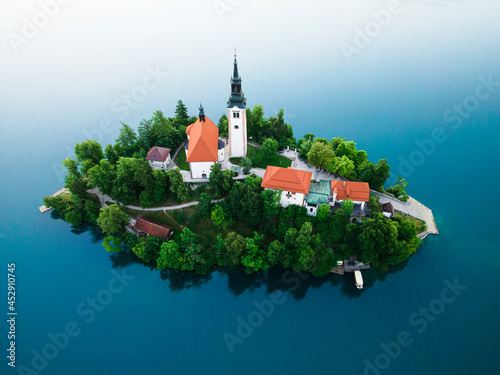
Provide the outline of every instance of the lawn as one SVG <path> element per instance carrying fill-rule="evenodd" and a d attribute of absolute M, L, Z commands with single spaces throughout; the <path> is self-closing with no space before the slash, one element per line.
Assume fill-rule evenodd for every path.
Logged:
<path fill-rule="evenodd" d="M 403 219 L 404 220 L 409 221 L 414 223 L 417 228 L 417 229 L 426 221 L 421 220 L 409 215 L 402 215 L 400 212 L 396 211 L 395 212 L 395 216 L 398 217 L 402 217 Z"/>
<path fill-rule="evenodd" d="M 247 157 L 251 159 L 252 163 L 252 167 L 265 169 L 268 165 L 281 167 L 286 168 L 290 167 L 292 162 L 291 160 L 280 155 L 276 154 L 271 158 L 266 158 L 262 148 L 258 148 L 250 145 L 248 145 L 247 150 Z M 241 158 L 230 158 L 230 162 L 239 166 Z"/>
<path fill-rule="evenodd" d="M 186 160 L 186 152 L 182 149 L 181 149 L 174 160 L 174 162 L 181 170 L 190 171 L 189 164 Z"/>

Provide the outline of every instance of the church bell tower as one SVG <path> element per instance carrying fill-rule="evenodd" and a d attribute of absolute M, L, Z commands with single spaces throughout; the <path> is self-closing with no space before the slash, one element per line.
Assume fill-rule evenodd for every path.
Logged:
<path fill-rule="evenodd" d="M 236 56 L 235 52 L 234 61 L 234 66 L 233 75 L 231 79 L 231 93 L 227 103 L 228 115 L 229 157 L 245 157 L 247 153 L 247 134 L 246 111 L 246 99 L 241 89 L 241 78 L 238 73 L 238 69 Z"/>

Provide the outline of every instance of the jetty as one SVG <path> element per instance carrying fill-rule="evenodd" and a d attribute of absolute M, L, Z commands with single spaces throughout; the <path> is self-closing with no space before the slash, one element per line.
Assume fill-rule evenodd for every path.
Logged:
<path fill-rule="evenodd" d="M 64 194 L 69 193 L 69 191 L 67 188 L 63 188 L 58 191 L 50 196 L 51 197 L 53 197 Z M 52 209 L 51 207 L 47 207 L 44 205 L 40 207 L 39 208 L 40 212 L 43 213 L 44 213 L 51 210 Z"/>

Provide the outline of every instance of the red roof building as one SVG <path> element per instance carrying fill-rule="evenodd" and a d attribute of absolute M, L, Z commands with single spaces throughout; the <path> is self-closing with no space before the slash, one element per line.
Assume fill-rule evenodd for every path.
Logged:
<path fill-rule="evenodd" d="M 286 168 L 267 166 L 262 182 L 261 187 L 277 190 L 280 189 L 287 192 L 306 194 L 308 193 L 312 175 L 312 172 L 300 170 L 296 170 L 290 167 Z"/>
<path fill-rule="evenodd" d="M 136 222 L 134 226 L 134 229 L 141 233 L 154 236 L 159 237 L 165 240 L 169 238 L 172 234 L 174 229 L 171 227 L 157 222 L 147 218 L 138 217 Z"/>
<path fill-rule="evenodd" d="M 331 183 L 331 193 L 336 200 L 349 200 L 361 202 L 369 202 L 370 191 L 369 184 L 365 182 L 344 181 L 332 180 Z"/>
<path fill-rule="evenodd" d="M 165 162 L 169 156 L 171 149 L 157 146 L 153 146 L 149 151 L 145 159 L 146 160 L 148 161 Z"/>
<path fill-rule="evenodd" d="M 193 162 L 217 162 L 218 158 L 218 141 L 219 129 L 209 118 L 203 115 L 199 117 L 196 122 L 186 128 L 186 133 L 189 139 L 186 161 L 190 163 Z"/>

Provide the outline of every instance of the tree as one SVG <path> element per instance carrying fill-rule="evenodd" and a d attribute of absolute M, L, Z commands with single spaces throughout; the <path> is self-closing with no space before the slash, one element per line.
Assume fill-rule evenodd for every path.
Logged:
<path fill-rule="evenodd" d="M 271 265 L 275 265 L 281 263 L 285 260 L 286 256 L 286 251 L 287 251 L 283 243 L 282 243 L 278 240 L 274 240 L 269 246 L 267 252 L 267 258 Z"/>
<path fill-rule="evenodd" d="M 320 220 L 326 220 L 330 218 L 330 205 L 326 204 L 323 203 L 322 205 L 321 203 L 317 210 L 316 217 Z"/>
<path fill-rule="evenodd" d="M 225 264 L 229 266 L 236 266 L 241 264 L 241 255 L 245 252 L 246 248 L 246 241 L 244 237 L 234 232 L 230 232 L 227 236 L 225 240 L 225 244 L 226 252 L 224 257 L 225 259 Z"/>
<path fill-rule="evenodd" d="M 278 150 L 278 141 L 272 138 L 268 138 L 263 142 L 262 147 L 262 149 L 266 158 L 271 159 L 275 157 Z"/>
<path fill-rule="evenodd" d="M 264 218 L 269 219 L 275 215 L 279 212 L 279 207 L 277 203 L 280 201 L 281 193 L 281 188 L 277 191 L 268 189 L 269 190 L 264 190 L 260 193 L 263 206 L 263 214 Z"/>
<path fill-rule="evenodd" d="M 219 132 L 219 136 L 222 137 L 228 137 L 228 118 L 226 114 L 223 114 L 219 120 L 218 124 Z"/>
<path fill-rule="evenodd" d="M 187 108 L 184 104 L 182 100 L 178 100 L 176 107 L 175 112 L 176 115 L 174 124 L 177 127 L 184 125 L 185 127 L 188 123 L 188 121 L 189 117 Z"/>
<path fill-rule="evenodd" d="M 328 166 L 327 170 L 334 173 L 352 180 L 356 179 L 355 165 L 353 161 L 348 158 L 348 157 L 344 155 L 340 157 L 334 157 Z"/>
<path fill-rule="evenodd" d="M 77 162 L 81 165 L 86 166 L 81 170 L 84 174 L 92 167 L 97 164 L 104 158 L 104 154 L 102 150 L 102 146 L 98 142 L 94 140 L 87 140 L 80 143 L 77 143 L 75 147 L 75 153 Z"/>
<path fill-rule="evenodd" d="M 246 243 L 247 249 L 242 258 L 242 263 L 245 267 L 245 271 L 249 273 L 266 270 L 270 267 L 267 261 L 266 257 L 266 253 L 264 249 L 260 248 L 260 244 L 263 240 L 264 236 L 254 232 L 254 238 L 246 238 Z"/>
<path fill-rule="evenodd" d="M 307 159 L 309 163 L 320 168 L 327 168 L 333 159 L 334 157 L 334 153 L 330 144 L 326 144 L 318 140 L 315 140 L 307 154 Z"/>
<path fill-rule="evenodd" d="M 364 219 L 359 236 L 360 250 L 360 260 L 366 263 L 373 263 L 379 261 L 380 258 L 387 254 L 395 254 L 398 249 L 397 245 L 398 233 L 398 223 L 395 221 L 387 220 L 381 213 L 375 213 L 372 219 Z"/>
<path fill-rule="evenodd" d="M 235 172 L 229 169 L 227 169 L 222 172 L 221 180 L 222 184 L 222 189 L 225 193 L 226 192 L 230 191 L 234 183 Z"/>
<path fill-rule="evenodd" d="M 126 205 L 128 205 L 135 201 L 144 188 L 152 185 L 153 183 L 152 171 L 148 164 L 148 162 L 142 159 L 120 157 L 116 169 L 116 179 L 114 180 L 112 192 L 112 197 Z"/>
<path fill-rule="evenodd" d="M 86 198 L 88 196 L 87 191 L 87 184 L 83 178 L 83 177 L 78 169 L 77 163 L 73 160 L 68 158 L 62 162 L 63 167 L 67 168 L 68 172 L 65 181 L 65 187 L 69 189 L 71 193 L 78 196 L 82 198 Z"/>
<path fill-rule="evenodd" d="M 229 218 L 227 214 L 224 210 L 220 205 L 216 205 L 214 209 L 211 213 L 211 218 L 216 226 L 220 227 L 224 230 L 226 230 L 228 226 L 232 225 L 233 221 Z"/>
<path fill-rule="evenodd" d="M 240 162 L 239 166 L 242 167 L 243 171 L 244 174 L 247 175 L 249 174 L 251 169 L 252 169 L 252 162 L 250 158 L 246 157 L 242 157 L 240 161 Z"/>
<path fill-rule="evenodd" d="M 254 227 L 258 226 L 262 220 L 261 214 L 262 210 L 260 195 L 261 190 L 260 185 L 254 186 L 253 183 L 256 180 L 252 178 L 247 182 L 246 179 L 244 183 L 236 182 L 226 200 L 232 214 L 240 220 Z"/>
<path fill-rule="evenodd" d="M 138 139 L 136 134 L 134 131 L 129 125 L 122 123 L 122 127 L 120 129 L 120 133 L 116 141 L 125 156 L 131 157 L 137 148 L 137 141 Z"/>
<path fill-rule="evenodd" d="M 381 190 L 383 186 L 386 181 L 390 176 L 390 167 L 387 163 L 387 159 L 380 159 L 376 165 L 369 161 L 364 161 L 360 168 L 359 178 L 361 181 L 368 182 L 371 188 L 375 190 Z"/>
<path fill-rule="evenodd" d="M 165 147 L 175 148 L 179 140 L 177 138 L 171 121 L 166 118 L 161 110 L 155 111 L 151 120 L 152 124 L 151 129 L 152 136 L 155 142 L 155 145 Z"/>
<path fill-rule="evenodd" d="M 222 172 L 220 164 L 216 163 L 211 166 L 211 171 L 209 177 L 209 184 L 213 192 L 214 197 L 217 198 L 222 197 L 223 189 Z"/>
<path fill-rule="evenodd" d="M 201 193 L 198 203 L 198 210 L 201 216 L 204 217 L 210 217 L 212 211 L 212 207 L 211 198 L 207 193 Z"/>
<path fill-rule="evenodd" d="M 311 272 L 314 276 L 319 277 L 325 276 L 329 274 L 333 268 L 337 265 L 337 258 L 335 254 L 331 248 L 326 248 L 323 246 L 318 248 L 316 252 L 316 258 L 315 265 L 312 267 Z"/>
<path fill-rule="evenodd" d="M 143 119 L 139 125 L 138 128 L 138 143 L 141 148 L 147 151 L 153 146 L 154 146 L 155 140 L 152 133 L 151 128 L 152 130 L 152 121 L 151 119 L 147 120 Z"/>
<path fill-rule="evenodd" d="M 397 181 L 395 185 L 387 188 L 386 191 L 392 194 L 396 197 L 406 202 L 409 198 L 409 197 L 406 193 L 405 189 L 408 185 L 408 181 L 407 183 L 404 178 L 400 176 L 399 175 Z"/>
<path fill-rule="evenodd" d="M 112 191 L 113 183 L 116 178 L 116 168 L 108 161 L 103 159 L 98 164 L 91 168 L 88 172 L 88 176 L 93 187 L 97 186 L 100 192 L 104 194 L 110 194 Z"/>
<path fill-rule="evenodd" d="M 157 259 L 159 255 L 162 245 L 164 241 L 161 238 L 153 236 L 141 237 L 136 244 L 132 249 L 135 254 L 142 260 L 145 262 L 150 262 Z"/>
<path fill-rule="evenodd" d="M 188 186 L 184 181 L 181 173 L 179 168 L 170 169 L 166 172 L 169 179 L 171 192 L 174 194 L 178 201 L 182 201 L 188 199 Z"/>
<path fill-rule="evenodd" d="M 97 220 L 97 223 L 101 228 L 104 233 L 111 234 L 119 234 L 123 232 L 123 228 L 129 221 L 129 217 L 117 204 L 113 204 L 108 207 L 101 208 L 101 212 Z"/>
<path fill-rule="evenodd" d="M 105 248 L 107 252 L 115 252 L 119 253 L 121 251 L 121 247 L 122 239 L 119 237 L 113 236 L 109 235 L 111 236 L 106 236 L 103 241 L 102 246 Z"/>
<path fill-rule="evenodd" d="M 105 157 L 108 162 L 113 165 L 117 163 L 120 157 L 120 156 L 124 156 L 121 152 L 119 145 L 107 145 L 105 148 Z"/>
<path fill-rule="evenodd" d="M 159 255 L 157 259 L 157 269 L 161 270 L 163 269 L 170 268 L 176 270 L 180 270 L 182 266 L 183 260 L 179 245 L 173 240 L 168 241 L 163 243 L 160 250 Z"/>

